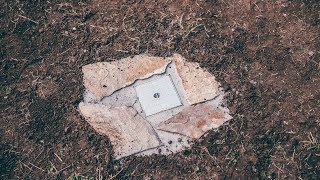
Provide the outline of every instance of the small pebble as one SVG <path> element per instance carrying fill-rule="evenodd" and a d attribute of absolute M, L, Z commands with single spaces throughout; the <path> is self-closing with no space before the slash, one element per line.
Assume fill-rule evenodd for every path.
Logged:
<path fill-rule="evenodd" d="M 309 56 L 313 56 L 314 55 L 314 51 L 309 51 L 308 54 Z"/>

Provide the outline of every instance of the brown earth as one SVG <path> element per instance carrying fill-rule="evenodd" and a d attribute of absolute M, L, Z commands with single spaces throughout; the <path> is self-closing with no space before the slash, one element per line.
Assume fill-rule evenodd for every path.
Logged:
<path fill-rule="evenodd" d="M 319 47 L 320 5 L 318 0 L 265 1 L 253 0 L 225 1 L 221 0 L 175 1 L 109 1 L 95 0 L 87 2 L 71 1 L 66 2 L 58 1 L 10 1 L 0 0 L 0 6 L 0 138 L 0 179 L 64 179 L 68 178 L 85 179 L 166 178 L 208 179 L 221 178 L 233 179 L 244 178 L 279 179 L 288 178 L 316 179 L 320 177 L 320 58 Z M 111 61 L 142 53 L 148 53 L 158 56 L 170 56 L 174 53 L 180 53 L 189 60 L 198 62 L 216 76 L 228 94 L 227 105 L 230 109 L 234 118 L 230 123 L 200 139 L 192 148 L 171 156 L 129 157 L 117 161 L 112 158 L 112 147 L 108 138 L 97 134 L 79 114 L 77 107 L 82 98 L 83 91 L 81 66 L 91 63 L 102 61 Z"/>

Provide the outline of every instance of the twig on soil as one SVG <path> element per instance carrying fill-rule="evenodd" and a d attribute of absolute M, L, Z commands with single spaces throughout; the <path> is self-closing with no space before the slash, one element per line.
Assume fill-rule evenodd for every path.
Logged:
<path fill-rule="evenodd" d="M 98 171 L 98 178 L 96 179 L 101 180 L 103 179 L 103 178 L 101 174 L 101 165 L 99 165 L 98 169 L 97 167 Z"/>
<path fill-rule="evenodd" d="M 218 162 L 217 163 L 216 157 L 212 156 L 209 151 L 208 148 L 208 147 L 203 146 L 199 146 L 201 150 L 205 151 L 203 152 L 207 152 L 206 153 L 214 162 L 219 169 L 221 169 L 221 167 Z"/>
<path fill-rule="evenodd" d="M 41 168 L 31 163 L 29 163 L 30 165 L 44 172 L 46 171 Z"/>
<path fill-rule="evenodd" d="M 18 125 L 20 126 L 26 124 L 27 124 L 31 121 L 29 120 L 22 122 Z"/>
<path fill-rule="evenodd" d="M 282 170 L 282 169 L 275 165 L 274 161 L 273 163 L 271 164 L 277 168 L 277 169 L 283 173 L 285 172 Z"/>
<path fill-rule="evenodd" d="M 49 161 L 51 165 L 55 171 L 55 172 L 59 172 L 58 171 L 54 165 L 51 161 Z"/>
<path fill-rule="evenodd" d="M 120 50 L 116 50 L 116 52 L 118 52 L 129 53 L 129 51 L 118 49 Z"/>
<path fill-rule="evenodd" d="M 231 130 L 235 132 L 236 135 L 236 139 L 232 142 L 230 143 L 232 144 L 236 142 L 238 140 L 239 136 L 239 135 L 236 130 L 233 130 L 235 129 L 231 126 L 229 126 Z"/>
<path fill-rule="evenodd" d="M 42 151 L 35 157 L 34 161 L 38 159 L 38 158 L 43 152 L 43 148 Z"/>
<path fill-rule="evenodd" d="M 182 14 L 179 20 L 178 26 L 179 25 L 181 29 L 185 29 L 184 28 L 182 24 L 182 22 L 184 14 Z"/>
<path fill-rule="evenodd" d="M 20 17 L 28 20 L 36 24 L 40 24 L 38 22 L 31 19 L 27 17 L 22 15 L 17 15 Z"/>
<path fill-rule="evenodd" d="M 205 32 L 207 37 L 210 37 L 207 32 L 208 32 L 208 31 L 205 25 L 203 25 Z"/>
<path fill-rule="evenodd" d="M 63 171 L 72 166 L 73 165 L 68 165 L 70 166 L 67 166 L 64 168 L 58 171 L 57 170 L 57 174 L 58 174 Z"/>
<path fill-rule="evenodd" d="M 201 26 L 203 26 L 203 24 L 200 24 L 190 29 L 187 33 L 183 38 L 184 39 L 189 36 L 190 32 L 191 33 L 197 28 Z"/>
<path fill-rule="evenodd" d="M 62 52 L 57 54 L 59 56 L 64 54 L 70 50 L 70 48 Z"/>
<path fill-rule="evenodd" d="M 115 178 L 123 171 L 123 167 L 119 172 L 110 178 L 110 180 Z"/>
<path fill-rule="evenodd" d="M 88 25 L 91 27 L 98 28 L 104 30 L 106 30 L 106 28 L 104 27 L 92 25 Z"/>
<path fill-rule="evenodd" d="M 62 163 L 63 161 L 55 152 L 54 154 Z"/>
<path fill-rule="evenodd" d="M 32 169 L 28 166 L 22 162 L 20 161 L 19 160 L 20 163 L 31 171 Z"/>
<path fill-rule="evenodd" d="M 129 36 L 128 31 L 127 33 L 127 28 L 125 22 L 126 16 L 126 14 L 122 20 L 122 23 L 123 29 L 128 39 L 129 37 L 129 39 L 134 41 L 137 42 L 138 45 L 137 46 L 138 49 L 131 48 L 133 49 L 138 52 L 139 52 L 139 48 L 141 43 L 139 42 L 141 41 L 139 37 L 133 37 Z"/>
<path fill-rule="evenodd" d="M 136 171 L 141 164 L 139 164 L 135 167 L 134 172 L 133 170 L 130 174 L 130 176 L 133 176 Z"/>

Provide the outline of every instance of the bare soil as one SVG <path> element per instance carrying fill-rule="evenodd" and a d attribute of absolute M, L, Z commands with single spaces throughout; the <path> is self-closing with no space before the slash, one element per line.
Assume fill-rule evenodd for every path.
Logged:
<path fill-rule="evenodd" d="M 109 179 L 143 178 L 232 179 L 244 178 L 255 179 L 282 179 L 287 178 L 316 179 L 320 177 L 320 57 L 319 48 L 320 5 L 318 0 L 265 1 L 251 0 L 227 1 L 218 0 L 144 1 L 104 1 L 100 0 L 84 1 L 12 1 L 0 0 L 0 149 L 0 179 Z M 128 157 L 118 161 L 113 159 L 111 144 L 107 137 L 97 134 L 79 114 L 77 107 L 82 98 L 83 91 L 81 67 L 87 64 L 100 61 L 112 61 L 142 53 L 147 53 L 158 56 L 170 56 L 174 53 L 180 53 L 189 60 L 198 62 L 216 76 L 227 93 L 227 104 L 234 118 L 226 125 L 200 139 L 192 148 L 179 153 L 166 156 L 157 155 L 150 157 Z"/>

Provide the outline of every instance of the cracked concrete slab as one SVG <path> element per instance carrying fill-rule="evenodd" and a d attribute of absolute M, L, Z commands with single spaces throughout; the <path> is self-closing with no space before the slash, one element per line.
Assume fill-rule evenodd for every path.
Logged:
<path fill-rule="evenodd" d="M 178 54 L 174 54 L 173 56 L 173 60 L 175 64 L 180 78 L 181 78 L 183 87 L 186 92 L 186 98 L 188 102 L 192 105 L 198 103 L 213 99 L 214 98 L 219 95 L 219 84 L 215 79 L 215 77 L 205 70 L 201 68 L 200 67 L 198 63 L 191 63 L 186 61 L 182 56 Z"/>
<path fill-rule="evenodd" d="M 168 120 L 158 125 L 157 129 L 160 130 L 175 133 L 181 134 L 193 138 L 199 138 L 207 131 L 220 126 L 226 121 L 231 119 L 231 116 L 218 108 L 207 104 L 197 104 L 197 105 L 186 108 L 176 115 Z"/>
<path fill-rule="evenodd" d="M 83 66 L 84 80 L 84 84 L 87 89 L 84 95 L 84 102 L 80 103 L 79 108 L 81 113 L 89 123 L 96 131 L 109 137 L 114 147 L 114 157 L 117 159 L 133 154 L 138 155 L 165 154 L 165 155 L 178 152 L 192 145 L 193 140 L 197 139 L 204 135 L 207 131 L 218 127 L 233 117 L 229 116 L 229 110 L 223 105 L 223 101 L 224 94 L 214 76 L 205 70 L 200 68 L 198 63 L 187 62 L 181 55 L 176 54 L 171 57 L 153 57 L 146 55 L 139 55 L 132 58 L 127 58 L 117 61 L 105 63 L 99 63 Z"/>
<path fill-rule="evenodd" d="M 119 61 L 107 62 L 100 62 L 83 66 L 82 68 L 84 85 L 86 89 L 96 96 L 97 100 L 101 100 L 105 96 L 109 96 L 115 91 L 122 88 L 132 84 L 138 79 L 144 79 L 149 77 L 155 74 L 164 72 L 166 67 L 169 62 L 167 59 L 159 57 L 152 57 L 144 55 L 139 55 L 132 58 L 126 58 Z"/>
<path fill-rule="evenodd" d="M 110 139 L 112 143 L 114 152 L 116 157 L 119 158 L 130 155 L 159 146 L 161 143 L 157 135 L 154 131 L 150 124 L 141 117 L 134 108 L 130 107 L 123 106 L 117 107 L 110 107 L 100 104 L 95 104 L 80 102 L 79 108 L 82 114 L 86 119 L 89 124 L 99 133 L 107 135 Z"/>

